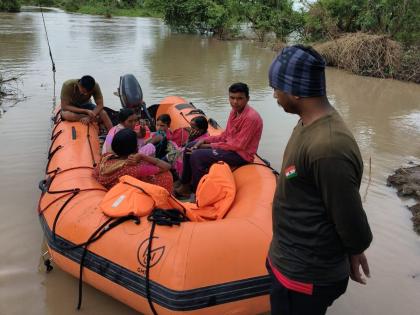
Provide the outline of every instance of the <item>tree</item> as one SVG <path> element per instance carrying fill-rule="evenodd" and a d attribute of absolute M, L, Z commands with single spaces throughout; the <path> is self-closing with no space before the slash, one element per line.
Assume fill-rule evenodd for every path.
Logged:
<path fill-rule="evenodd" d="M 318 0 L 317 2 L 311 3 L 306 3 L 307 11 L 305 15 L 305 31 L 306 35 L 309 40 L 318 40 L 327 37 L 336 37 L 343 33 L 356 32 L 360 31 L 369 33 L 380 34 L 384 34 L 408 44 L 415 44 L 419 45 L 420 19 L 420 0 Z"/>
<path fill-rule="evenodd" d="M 13 12 L 19 12 L 20 10 L 20 4 L 18 0 L 1 0 L 0 3 L 0 11 Z"/>
<path fill-rule="evenodd" d="M 289 0 L 285 0 L 281 1 L 273 1 L 273 7 L 270 22 L 270 26 L 272 31 L 276 34 L 276 38 L 282 41 L 282 42 L 286 42 L 288 37 L 291 33 L 299 31 L 303 26 L 304 21 L 303 20 L 302 14 L 298 12 L 293 9 L 293 1 Z"/>
<path fill-rule="evenodd" d="M 286 38 L 292 33 L 300 29 L 304 23 L 300 13 L 294 10 L 293 9 L 293 0 L 272 0 L 268 1 L 264 0 L 249 0 L 240 2 L 243 4 L 243 13 L 258 37 L 260 41 L 264 41 L 266 34 L 272 32 L 277 36 L 275 37 L 282 41 L 286 41 Z"/>
<path fill-rule="evenodd" d="M 420 0 L 386 0 L 376 1 L 368 0 L 365 6 L 365 12 L 359 16 L 359 22 L 362 31 L 387 34 L 392 38 L 402 41 L 403 43 L 420 45 Z"/>
<path fill-rule="evenodd" d="M 221 0 L 175 0 L 171 1 L 163 0 L 145 0 L 145 6 L 162 13 L 165 21 L 170 27 L 178 31 L 185 32 L 198 32 L 202 34 L 211 34 L 222 37 L 228 33 L 234 31 L 237 24 L 237 16 L 234 9 L 239 1 L 229 0 L 225 1 Z"/>

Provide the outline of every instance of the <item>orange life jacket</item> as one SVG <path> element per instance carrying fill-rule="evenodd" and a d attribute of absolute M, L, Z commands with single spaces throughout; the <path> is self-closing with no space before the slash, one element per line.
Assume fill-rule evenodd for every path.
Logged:
<path fill-rule="evenodd" d="M 211 166 L 208 174 L 204 175 L 199 182 L 196 193 L 196 204 L 190 203 L 185 204 L 187 211 L 187 217 L 192 221 L 197 221 L 216 220 L 223 219 L 226 214 L 229 210 L 235 198 L 236 192 L 236 186 L 233 174 L 228 164 L 221 161 Z"/>
<path fill-rule="evenodd" d="M 128 215 L 145 216 L 150 214 L 154 208 L 186 210 L 186 214 L 189 220 L 193 221 L 222 220 L 229 210 L 235 198 L 236 192 L 236 186 L 233 174 L 228 164 L 223 162 L 219 162 L 212 165 L 208 174 L 204 175 L 199 182 L 196 194 L 196 203 L 181 203 L 174 198 L 165 188 L 138 180 L 128 175 L 122 176 L 119 180 L 120 182 L 108 191 L 100 205 L 103 212 L 110 217 L 120 217 Z"/>
<path fill-rule="evenodd" d="M 144 182 L 128 175 L 126 175 L 119 178 L 119 183 L 110 189 L 104 197 L 100 205 L 101 210 L 107 215 L 111 217 L 120 217 L 128 215 L 135 215 L 141 217 L 150 214 L 154 208 L 169 209 L 177 208 L 182 211 L 182 207 L 171 198 L 169 192 L 163 187 Z"/>

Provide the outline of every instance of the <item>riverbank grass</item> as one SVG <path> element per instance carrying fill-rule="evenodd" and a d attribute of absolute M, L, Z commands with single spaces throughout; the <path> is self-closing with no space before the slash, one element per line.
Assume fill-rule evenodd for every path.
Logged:
<path fill-rule="evenodd" d="M 351 33 L 343 35 L 333 40 L 322 42 L 312 43 L 312 45 L 325 59 L 328 66 L 336 67 L 350 72 L 359 75 L 383 78 L 390 78 L 418 83 L 420 83 L 420 46 L 415 46 L 405 47 L 400 43 L 385 35 L 379 35 L 360 33 Z M 279 51 L 286 45 L 281 42 L 276 42 L 271 45 L 273 50 Z"/>

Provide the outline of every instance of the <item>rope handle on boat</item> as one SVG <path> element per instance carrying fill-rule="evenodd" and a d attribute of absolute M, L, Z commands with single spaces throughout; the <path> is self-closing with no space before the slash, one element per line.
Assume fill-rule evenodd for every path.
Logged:
<path fill-rule="evenodd" d="M 49 253 L 48 249 L 47 251 L 42 254 L 42 257 L 43 263 L 46 268 L 46 273 L 48 273 L 53 270 L 53 266 L 52 265 L 53 259 Z M 49 257 L 50 258 L 45 258 L 48 254 L 49 256 Z"/>
<path fill-rule="evenodd" d="M 53 151 L 48 153 L 48 158 L 47 158 L 48 160 L 45 170 L 46 173 L 48 173 L 49 166 L 51 162 L 52 158 L 55 154 L 57 152 L 64 147 L 62 145 L 58 145 Z"/>
<path fill-rule="evenodd" d="M 52 182 L 58 174 L 61 174 L 65 172 L 77 169 L 88 169 L 92 170 L 93 168 L 94 167 L 86 166 L 78 166 L 80 167 L 67 168 L 69 169 L 61 170 L 58 166 L 57 168 L 47 172 L 45 174 L 49 176 L 45 179 L 40 181 L 38 187 L 42 192 L 43 194 L 47 192 L 52 194 L 56 193 L 60 193 L 59 192 L 49 191 L 49 187 L 51 186 Z M 68 190 L 66 191 L 72 191 L 72 189 Z M 105 188 L 104 191 L 106 191 Z M 59 191 L 62 192 L 64 191 Z"/>
<path fill-rule="evenodd" d="M 233 170 L 233 172 L 242 167 L 248 166 L 251 165 L 256 165 L 265 167 L 269 168 L 276 177 L 277 177 L 280 175 L 278 171 L 272 167 L 271 166 L 269 161 L 263 158 L 257 154 L 255 155 L 263 161 L 263 165 L 262 163 L 253 162 L 247 163 L 237 167 Z"/>
<path fill-rule="evenodd" d="M 52 141 L 48 150 L 48 158 L 47 156 L 48 161 L 46 167 L 45 172 L 48 173 L 48 169 L 50 164 L 50 162 L 55 153 L 62 148 L 64 147 L 61 145 L 57 146 L 52 152 L 51 150 L 56 140 L 63 132 L 62 128 L 61 130 L 54 134 L 53 132 L 53 136 L 51 138 Z"/>
<path fill-rule="evenodd" d="M 58 145 L 53 151 L 49 152 L 48 156 L 48 160 L 50 161 L 56 152 L 62 148 L 64 147 L 62 145 Z"/>
<path fill-rule="evenodd" d="M 61 114 L 61 110 L 59 111 L 58 111 L 55 115 L 51 117 L 51 119 L 55 125 L 57 125 L 61 122 L 62 122 Z"/>
<path fill-rule="evenodd" d="M 107 192 L 106 188 L 84 188 L 86 189 L 73 188 L 62 190 L 49 190 L 52 184 L 57 175 L 73 170 L 78 169 L 93 169 L 89 166 L 79 166 L 81 167 L 76 167 L 63 170 L 57 167 L 57 168 L 47 173 L 47 175 L 52 175 L 45 179 L 40 181 L 38 185 L 39 188 L 42 192 L 42 194 L 38 204 L 38 211 L 40 215 L 45 211 L 53 204 L 59 200 L 71 194 L 76 190 L 80 191 L 94 191 L 94 190 Z M 42 197 L 45 193 L 54 194 L 63 194 L 63 195 L 55 199 L 51 202 L 43 209 L 40 208 L 40 205 Z"/>
<path fill-rule="evenodd" d="M 54 143 L 54 142 L 58 136 L 62 133 L 63 133 L 63 129 L 60 129 L 57 133 L 53 133 L 50 140 L 52 140 L 52 142 L 50 146 L 50 149 Z"/>
<path fill-rule="evenodd" d="M 51 138 L 52 141 L 48 151 L 49 151 L 48 156 L 48 161 L 46 169 L 46 173 L 48 170 L 48 168 L 50 161 L 55 153 L 60 149 L 64 147 L 61 145 L 57 146 L 51 153 L 51 150 L 55 142 L 59 135 L 63 134 L 63 129 L 59 130 L 58 132 L 54 134 L 55 129 L 55 127 L 53 131 L 53 135 Z M 90 138 L 90 124 L 88 124 L 87 127 L 87 139 L 89 146 L 92 162 L 94 168 L 97 164 L 95 160 L 92 145 Z M 72 130 L 72 136 L 74 140 L 75 138 L 75 131 L 74 126 Z"/>
<path fill-rule="evenodd" d="M 48 173 L 48 168 L 51 160 L 54 155 L 59 149 L 63 148 L 62 144 L 58 146 L 52 151 L 51 150 L 55 142 L 59 135 L 63 134 L 63 128 L 56 133 L 54 135 L 54 131 L 53 130 L 53 135 L 51 138 L 52 141 L 50 147 L 48 151 L 48 161 L 45 172 Z M 88 124 L 87 127 L 87 138 L 89 146 L 92 162 L 93 167 L 96 167 L 97 164 L 95 160 L 92 146 L 90 138 L 90 124 Z M 72 136 L 74 140 L 75 138 L 75 130 L 73 126 L 72 129 Z"/>
<path fill-rule="evenodd" d="M 149 306 L 153 314 L 156 315 L 158 314 L 154 307 L 151 295 L 150 286 L 150 267 L 151 259 L 152 243 L 154 236 L 156 225 L 170 226 L 177 225 L 179 226 L 181 222 L 189 221 L 185 214 L 181 211 L 177 209 L 168 209 L 154 208 L 151 214 L 147 217 L 147 221 L 152 222 L 147 250 L 145 277 L 146 275 L 145 284 L 146 298 L 147 298 Z"/>
<path fill-rule="evenodd" d="M 97 164 L 95 160 L 93 151 L 92 146 L 90 139 L 90 124 L 88 124 L 87 127 L 87 138 L 89 145 L 92 161 L 93 168 L 94 166 L 95 168 Z"/>
<path fill-rule="evenodd" d="M 83 252 L 80 260 L 79 281 L 79 289 L 77 310 L 81 309 L 83 284 L 83 270 L 85 263 L 85 258 L 87 254 L 87 249 L 89 245 L 98 240 L 106 233 L 122 223 L 129 220 L 134 220 L 135 224 L 140 224 L 140 218 L 132 215 L 127 216 L 115 219 L 116 218 L 110 218 L 106 221 L 97 229 L 92 234 L 88 239 L 88 240 L 82 243 L 70 246 L 64 246 L 57 241 L 56 227 L 59 219 L 62 213 L 65 208 L 73 198 L 83 191 L 101 190 L 106 191 L 105 189 L 97 188 L 83 189 L 77 188 L 55 191 L 50 191 L 49 188 L 57 174 L 71 170 L 69 169 L 59 172 L 58 168 L 51 172 L 55 174 L 47 179 L 50 180 L 41 181 L 40 188 L 44 189 L 47 192 L 52 194 L 65 193 L 65 194 L 55 199 L 42 210 L 40 210 L 40 203 L 37 207 L 40 215 L 54 203 L 67 196 L 69 197 L 60 208 L 55 217 L 52 228 L 52 239 L 56 246 L 64 250 L 74 250 L 83 247 Z M 50 260 L 43 260 L 48 272 L 52 269 L 51 262 Z M 82 166 L 77 168 L 83 168 Z"/>
<path fill-rule="evenodd" d="M 80 262 L 79 277 L 79 287 L 78 302 L 77 309 L 80 310 L 82 302 L 83 278 L 83 270 L 85 263 L 85 259 L 88 251 L 87 249 L 89 245 L 95 242 L 101 238 L 105 234 L 110 231 L 117 226 L 129 220 L 134 220 L 136 224 L 140 224 L 140 218 L 132 215 L 127 215 L 129 216 L 121 217 L 116 219 L 112 218 L 109 219 L 96 230 L 92 234 L 85 243 L 74 246 L 72 249 L 78 248 L 83 246 L 83 251 Z"/>

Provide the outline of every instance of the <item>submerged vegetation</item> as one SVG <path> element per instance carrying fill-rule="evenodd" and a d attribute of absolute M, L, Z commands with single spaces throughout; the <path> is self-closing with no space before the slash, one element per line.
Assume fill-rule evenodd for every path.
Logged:
<path fill-rule="evenodd" d="M 0 105 L 3 98 L 16 97 L 19 91 L 19 90 L 16 83 L 19 81 L 20 75 L 17 75 L 13 73 L 3 70 L 0 69 Z"/>
<path fill-rule="evenodd" d="M 241 38 L 243 29 L 252 30 L 257 40 L 261 42 L 274 41 L 273 47 L 282 47 L 284 42 L 300 42 L 314 45 L 326 59 L 329 65 L 339 67 L 358 74 L 381 77 L 388 77 L 420 83 L 420 0 L 255 0 L 40 0 L 1 0 L 0 10 L 7 11 L 18 10 L 19 3 L 49 6 L 57 6 L 73 12 L 104 15 L 108 17 L 114 15 L 137 16 L 153 16 L 162 17 L 167 25 L 175 31 L 204 34 L 222 39 Z"/>
<path fill-rule="evenodd" d="M 18 85 L 19 84 L 21 75 L 13 72 L 4 70 L 0 68 L 0 116 L 1 118 L 6 111 L 5 106 L 2 106 L 4 100 L 10 107 L 24 100 L 25 98 L 21 92 Z"/>

